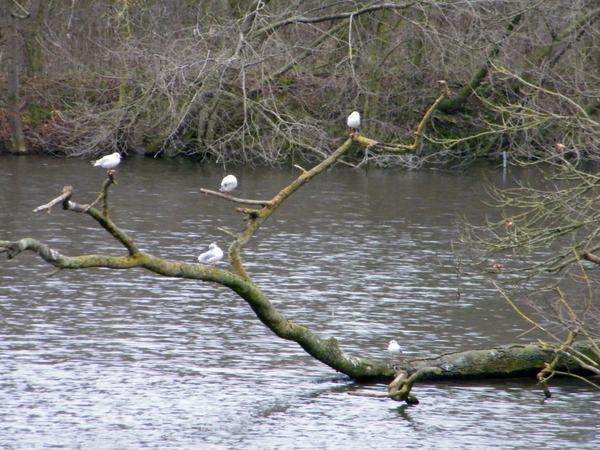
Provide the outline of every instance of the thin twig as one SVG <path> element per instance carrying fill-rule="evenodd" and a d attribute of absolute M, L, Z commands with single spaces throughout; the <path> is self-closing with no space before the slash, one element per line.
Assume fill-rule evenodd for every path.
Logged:
<path fill-rule="evenodd" d="M 297 164 L 295 164 L 292 166 L 300 170 L 304 173 L 305 173 L 308 171 L 299 165 Z"/>
<path fill-rule="evenodd" d="M 232 195 L 206 189 L 200 187 L 200 192 L 205 193 L 203 194 L 211 195 L 231 201 L 231 202 L 245 204 L 262 206 L 263 207 L 272 205 L 272 201 L 266 200 L 258 200 L 246 199 L 234 197 Z"/>

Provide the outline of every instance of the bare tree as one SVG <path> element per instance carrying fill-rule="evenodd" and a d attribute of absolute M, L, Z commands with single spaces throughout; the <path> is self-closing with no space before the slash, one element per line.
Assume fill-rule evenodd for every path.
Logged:
<path fill-rule="evenodd" d="M 557 98 L 529 96 L 531 91 L 502 71 L 506 70 L 529 83 L 559 93 L 581 105 L 590 117 L 597 117 L 598 103 L 593 92 L 598 83 L 598 5 L 588 0 L 550 2 L 539 0 L 464 2 L 397 1 L 335 2 L 277 2 L 239 1 L 86 3 L 58 0 L 45 10 L 43 25 L 33 27 L 40 47 L 31 54 L 45 54 L 43 74 L 29 79 L 24 92 L 27 118 L 34 130 L 26 135 L 31 148 L 43 148 L 70 155 L 86 155 L 117 150 L 169 155 L 186 154 L 217 161 L 277 164 L 291 157 L 320 162 L 326 155 L 320 149 L 337 146 L 338 125 L 350 110 L 363 111 L 365 133 L 386 142 L 411 144 L 410 134 L 420 119 L 418 113 L 437 96 L 433 81 L 446 78 L 451 94 L 438 108 L 419 154 L 411 158 L 368 152 L 355 163 L 415 165 L 424 157 L 432 161 L 458 156 L 495 155 L 504 150 L 519 153 L 541 153 L 559 136 L 577 138 L 568 127 L 558 122 L 551 128 L 530 123 L 527 132 L 507 115 L 514 105 L 533 106 L 559 114 Z"/>

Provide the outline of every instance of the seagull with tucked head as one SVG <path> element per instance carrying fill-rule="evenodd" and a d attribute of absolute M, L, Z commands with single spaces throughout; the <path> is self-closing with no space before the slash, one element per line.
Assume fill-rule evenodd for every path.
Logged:
<path fill-rule="evenodd" d="M 237 178 L 233 175 L 228 175 L 223 178 L 223 179 L 221 183 L 220 191 L 230 195 L 231 191 L 232 191 L 237 187 L 238 183 Z"/>
<path fill-rule="evenodd" d="M 114 169 L 120 164 L 122 156 L 117 152 L 106 156 L 96 161 L 93 161 L 92 163 L 94 167 L 100 167 L 106 169 L 110 172 Z"/>
<path fill-rule="evenodd" d="M 354 111 L 348 116 L 347 120 L 347 124 L 351 131 L 349 132 L 352 134 L 358 133 L 358 128 L 360 127 L 361 119 L 360 113 L 358 111 Z"/>
<path fill-rule="evenodd" d="M 209 251 L 205 252 L 198 256 L 198 262 L 205 264 L 211 264 L 211 265 L 215 264 L 223 258 L 224 252 L 219 248 L 217 244 L 213 242 L 209 246 Z"/>

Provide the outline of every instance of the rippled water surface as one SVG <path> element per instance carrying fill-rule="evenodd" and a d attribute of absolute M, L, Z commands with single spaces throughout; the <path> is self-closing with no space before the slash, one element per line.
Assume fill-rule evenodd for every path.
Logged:
<path fill-rule="evenodd" d="M 339 449 L 592 449 L 600 442 L 600 394 L 573 380 L 553 385 L 553 398 L 545 402 L 533 379 L 476 383 L 442 383 L 416 386 L 419 406 L 409 407 L 386 400 L 347 395 L 357 389 L 384 391 L 385 385 L 362 386 L 337 376 L 332 370 L 306 355 L 296 344 L 278 339 L 259 323 L 246 303 L 219 285 L 162 278 L 142 270 L 114 271 L 103 269 L 59 273 L 45 278 L 51 268 L 29 253 L 10 261 L 0 259 L 0 448 L 21 449 L 56 448 L 109 449 Z M 324 337 L 335 336 L 347 352 L 385 360 L 387 340 L 399 339 L 409 358 L 515 342 L 530 342 L 534 336 L 520 337 L 527 326 L 482 277 L 457 280 L 452 249 L 460 217 L 483 221 L 486 215 L 496 214 L 483 204 L 485 180 L 503 184 L 502 174 L 490 169 L 455 172 L 357 171 L 338 167 L 313 181 L 294 196 L 269 220 L 248 245 L 245 256 L 248 271 L 286 317 L 307 326 Z M 227 238 L 217 227 L 240 231 L 243 219 L 232 204 L 198 193 L 200 187 L 217 189 L 224 172 L 220 167 L 177 161 L 126 158 L 118 170 L 118 185 L 111 187 L 111 217 L 146 251 L 165 258 L 191 262 L 214 240 L 227 247 Z M 93 253 L 123 254 L 123 250 L 87 217 L 54 208 L 50 215 L 31 211 L 57 195 L 66 184 L 75 187 L 74 201 L 88 203 L 94 199 L 106 175 L 85 161 L 72 159 L 0 157 L 0 240 L 35 236 L 66 255 Z M 239 176 L 239 196 L 268 199 L 298 175 L 290 170 L 228 168 Z"/>

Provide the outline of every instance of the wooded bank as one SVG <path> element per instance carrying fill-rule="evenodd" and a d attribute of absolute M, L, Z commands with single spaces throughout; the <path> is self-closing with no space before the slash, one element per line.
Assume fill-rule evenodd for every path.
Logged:
<path fill-rule="evenodd" d="M 437 93 L 436 80 L 445 79 L 451 95 L 439 105 L 422 146 L 410 152 L 430 160 L 493 155 L 508 149 L 515 157 L 543 153 L 558 143 L 583 155 L 596 154 L 600 100 L 595 93 L 599 84 L 600 8 L 595 1 L 540 1 L 534 0 L 466 2 L 421 1 L 353 2 L 202 1 L 194 2 L 83 2 L 34 0 L 25 4 L 2 2 L 0 13 L 0 44 L 5 56 L 0 62 L 0 150 L 22 153 L 42 151 L 69 156 L 89 156 L 117 151 L 155 155 L 189 155 L 201 160 L 275 164 L 292 159 L 322 160 L 345 134 L 345 117 L 355 109 L 363 114 L 363 132 L 379 141 L 403 145 L 412 140 L 411 132 Z M 408 164 L 406 157 L 373 152 L 354 154 L 355 163 Z"/>

